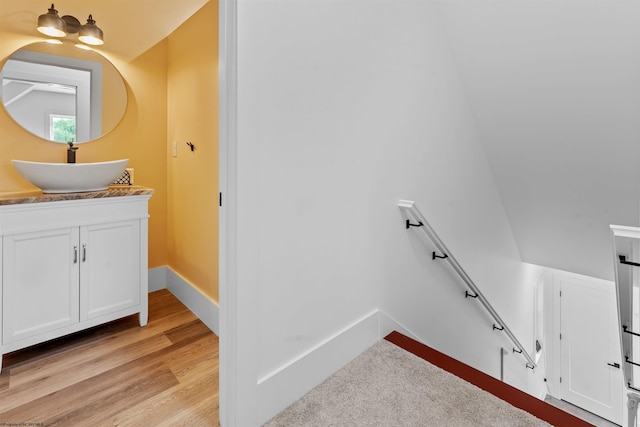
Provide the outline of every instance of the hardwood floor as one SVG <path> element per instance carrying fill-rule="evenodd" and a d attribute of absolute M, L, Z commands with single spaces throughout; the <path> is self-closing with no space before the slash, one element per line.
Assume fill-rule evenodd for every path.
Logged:
<path fill-rule="evenodd" d="M 141 328 L 135 315 L 66 337 L 5 355 L 0 380 L 0 425 L 85 426 L 218 426 L 218 337 L 166 289 L 149 294 L 149 324 Z"/>

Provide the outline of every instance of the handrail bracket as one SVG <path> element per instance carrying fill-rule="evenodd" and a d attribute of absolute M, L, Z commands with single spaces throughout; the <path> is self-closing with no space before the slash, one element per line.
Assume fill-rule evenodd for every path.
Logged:
<path fill-rule="evenodd" d="M 405 226 L 406 224 L 406 229 L 408 229 L 411 227 L 421 227 L 425 225 L 421 222 L 420 222 L 417 224 L 415 224 L 411 223 L 409 219 L 406 219 Z"/>
<path fill-rule="evenodd" d="M 412 227 L 421 227 L 421 229 L 433 243 L 437 251 L 432 251 L 432 260 L 441 259 L 447 259 L 447 262 L 465 284 L 468 290 L 465 290 L 465 298 L 477 298 L 494 320 L 493 326 L 493 330 L 503 331 L 514 344 L 513 352 L 519 354 L 527 360 L 526 367 L 530 369 L 534 369 L 536 364 L 531 356 L 525 349 L 514 334 L 508 327 L 488 301 L 477 286 L 464 270 L 446 246 L 440 239 L 413 201 L 406 200 L 402 200 L 397 204 L 402 210 L 406 211 L 410 219 L 405 219 L 406 230 Z M 411 223 L 412 220 L 417 221 L 417 223 Z"/>
<path fill-rule="evenodd" d="M 436 253 L 434 250 L 432 253 L 432 260 L 440 259 L 444 259 L 448 258 L 448 255 L 446 254 L 440 255 L 436 255 Z"/>

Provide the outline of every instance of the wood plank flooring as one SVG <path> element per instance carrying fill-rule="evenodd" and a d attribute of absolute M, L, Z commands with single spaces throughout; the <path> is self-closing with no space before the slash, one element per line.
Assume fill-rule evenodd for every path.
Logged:
<path fill-rule="evenodd" d="M 201 427 L 218 426 L 218 380 L 219 376 L 218 355 L 218 337 L 166 289 L 149 294 L 149 324 L 141 329 L 136 315 L 66 337 L 5 355 L 0 380 L 0 425 L 85 426 L 188 426 Z"/>

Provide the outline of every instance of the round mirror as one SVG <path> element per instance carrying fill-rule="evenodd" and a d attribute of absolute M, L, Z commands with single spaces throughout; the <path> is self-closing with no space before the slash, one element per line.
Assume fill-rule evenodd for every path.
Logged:
<path fill-rule="evenodd" d="M 45 42 L 38 42 L 26 46 L 13 53 L 6 61 L 0 72 L 2 83 L 0 97 L 5 109 L 17 124 L 38 137 L 52 141 L 66 143 L 71 142 L 82 143 L 101 137 L 115 128 L 123 116 L 127 105 L 127 94 L 124 82 L 119 72 L 106 58 L 92 50 L 83 50 L 70 43 L 52 44 Z"/>

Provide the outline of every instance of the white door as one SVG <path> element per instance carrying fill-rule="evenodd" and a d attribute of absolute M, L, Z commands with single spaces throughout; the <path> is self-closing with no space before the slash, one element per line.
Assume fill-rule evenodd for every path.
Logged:
<path fill-rule="evenodd" d="M 132 307 L 140 304 L 140 220 L 132 220 L 81 227 L 80 234 L 80 269 L 81 285 L 80 296 L 81 300 L 80 319 L 85 320 L 92 319 Z"/>
<path fill-rule="evenodd" d="M 620 367 L 621 359 L 615 289 L 615 285 L 560 276 L 561 333 L 561 380 L 560 387 L 562 399 L 611 421 L 617 424 L 622 424 L 622 415 L 623 379 Z"/>
<path fill-rule="evenodd" d="M 79 228 L 74 227 L 4 236 L 3 240 L 2 303 L 3 338 L 1 344 L 7 344 L 58 329 L 78 322 L 78 293 L 79 283 L 78 254 Z"/>

